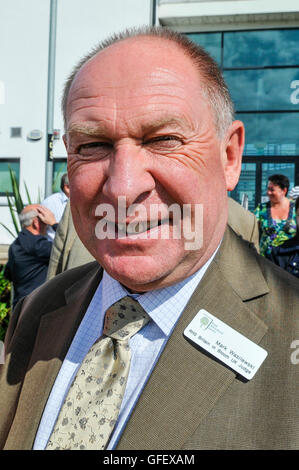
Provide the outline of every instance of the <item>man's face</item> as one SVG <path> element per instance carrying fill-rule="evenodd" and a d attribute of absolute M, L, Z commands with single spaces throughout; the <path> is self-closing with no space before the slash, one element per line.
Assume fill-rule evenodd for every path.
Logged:
<path fill-rule="evenodd" d="M 165 40 L 139 38 L 124 41 L 109 47 L 86 64 L 77 75 L 70 90 L 67 109 L 67 134 L 65 138 L 68 154 L 68 169 L 73 220 L 79 236 L 87 248 L 110 275 L 134 291 L 145 291 L 159 288 L 178 282 L 194 273 L 207 261 L 220 242 L 224 232 L 227 218 L 227 189 L 233 189 L 238 179 L 243 136 L 242 123 L 235 123 L 222 141 L 217 136 L 212 112 L 204 96 L 198 71 L 190 60 L 177 47 Z M 203 244 L 195 249 L 187 249 L 185 236 L 173 237 L 176 222 L 167 219 L 165 212 L 157 221 L 158 225 L 139 235 L 125 237 L 116 231 L 116 238 L 100 240 L 96 234 L 96 226 L 101 218 L 96 209 L 99 205 L 106 204 L 112 206 L 117 214 L 120 197 L 125 198 L 127 208 L 133 204 L 141 204 L 145 211 L 126 218 L 127 223 L 135 219 L 145 222 L 149 221 L 150 208 L 156 205 L 178 205 L 182 212 L 185 204 L 191 204 L 191 225 L 193 230 L 203 230 Z M 195 205 L 203 205 L 203 221 L 196 214 Z"/>

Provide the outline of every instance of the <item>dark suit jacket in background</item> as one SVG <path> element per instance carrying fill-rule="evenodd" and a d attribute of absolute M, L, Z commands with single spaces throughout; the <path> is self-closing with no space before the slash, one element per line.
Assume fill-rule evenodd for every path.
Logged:
<path fill-rule="evenodd" d="M 5 277 L 13 282 L 14 291 L 13 306 L 23 297 L 30 293 L 36 288 L 44 283 L 46 279 L 52 244 L 45 236 L 32 234 L 28 229 L 24 228 L 9 248 L 8 260 L 4 273 Z"/>
<path fill-rule="evenodd" d="M 299 336 L 299 281 L 258 255 L 253 247 L 239 238 L 232 230 L 228 229 L 219 250 L 181 316 L 130 418 L 116 449 L 134 450 L 139 449 L 160 450 L 193 449 L 299 449 L 299 408 L 298 404 L 299 366 L 291 361 L 291 343 Z M 56 377 L 76 331 L 99 282 L 102 274 L 97 262 L 66 271 L 38 289 L 17 306 L 6 337 L 7 358 L 0 377 L 0 447 L 7 449 L 31 449 L 45 405 Z M 198 350 L 183 338 L 183 331 L 202 307 L 206 310 L 266 350 L 268 357 L 251 381 L 244 383 L 237 379 L 235 373 Z"/>

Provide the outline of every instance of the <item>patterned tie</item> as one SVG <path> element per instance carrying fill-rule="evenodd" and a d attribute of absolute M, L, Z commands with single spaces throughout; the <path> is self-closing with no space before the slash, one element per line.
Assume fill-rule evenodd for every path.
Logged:
<path fill-rule="evenodd" d="M 71 386 L 61 410 L 51 436 L 45 450 L 66 450 L 70 449 L 87 450 L 101 450 L 105 449 L 118 417 L 125 389 L 129 371 L 131 354 L 128 340 L 141 329 L 149 320 L 147 313 L 135 299 L 128 296 L 113 304 L 106 312 L 103 336 L 95 342 L 85 357 Z"/>

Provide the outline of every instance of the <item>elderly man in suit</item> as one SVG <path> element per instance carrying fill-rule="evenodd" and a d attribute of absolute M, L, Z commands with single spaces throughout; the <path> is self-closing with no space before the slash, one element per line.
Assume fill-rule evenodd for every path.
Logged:
<path fill-rule="evenodd" d="M 299 449 L 298 367 L 292 359 L 292 345 L 299 330 L 299 304 L 298 281 L 259 256 L 254 248 L 239 237 L 227 225 L 227 192 L 235 187 L 239 177 L 244 136 L 243 123 L 233 120 L 232 106 L 226 86 L 214 61 L 201 49 L 176 33 L 159 29 L 148 29 L 117 36 L 101 45 L 79 64 L 67 83 L 63 99 L 73 222 L 82 242 L 97 261 L 62 273 L 19 303 L 12 318 L 6 339 L 6 359 L 1 378 L 0 408 L 1 414 L 0 444 L 5 449 Z M 158 206 L 161 210 L 155 218 L 151 217 L 151 209 Z"/>

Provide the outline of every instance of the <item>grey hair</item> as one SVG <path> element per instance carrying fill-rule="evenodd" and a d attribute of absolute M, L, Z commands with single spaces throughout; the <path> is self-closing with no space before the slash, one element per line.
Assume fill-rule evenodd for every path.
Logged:
<path fill-rule="evenodd" d="M 86 63 L 101 51 L 116 43 L 130 38 L 139 37 L 156 37 L 171 41 L 181 48 L 185 54 L 189 57 L 198 68 L 200 75 L 203 80 L 203 91 L 212 108 L 214 116 L 216 130 L 219 138 L 223 137 L 234 118 L 234 107 L 228 89 L 221 72 L 217 64 L 211 56 L 200 46 L 192 41 L 186 36 L 166 28 L 145 26 L 146 27 L 128 29 L 123 32 L 112 35 L 105 40 L 101 42 L 79 61 L 72 71 L 65 83 L 62 99 L 62 110 L 64 121 L 65 130 L 67 131 L 67 102 L 70 89 L 76 75 L 85 63 Z"/>
<path fill-rule="evenodd" d="M 32 210 L 25 212 L 24 213 L 24 209 L 19 215 L 19 218 L 22 229 L 32 225 L 33 221 L 34 218 L 38 216 L 38 212 L 36 210 Z"/>

